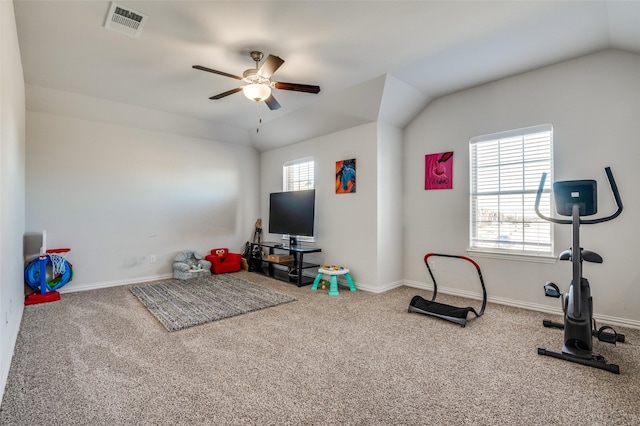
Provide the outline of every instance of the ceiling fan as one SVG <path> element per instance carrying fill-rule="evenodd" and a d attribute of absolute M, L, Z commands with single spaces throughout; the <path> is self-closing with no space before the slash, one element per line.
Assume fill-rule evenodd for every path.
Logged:
<path fill-rule="evenodd" d="M 242 77 L 194 64 L 192 68 L 213 73 L 243 81 L 249 84 L 209 97 L 209 99 L 217 100 L 225 97 L 240 91 L 249 99 L 256 102 L 265 101 L 270 110 L 278 110 L 281 106 L 271 93 L 271 88 L 317 94 L 320 90 L 319 86 L 312 85 L 271 81 L 271 77 L 275 72 L 285 61 L 277 56 L 269 55 L 261 66 L 258 65 L 263 58 L 263 53 L 258 51 L 253 51 L 249 54 L 255 62 L 255 68 L 245 70 Z"/>

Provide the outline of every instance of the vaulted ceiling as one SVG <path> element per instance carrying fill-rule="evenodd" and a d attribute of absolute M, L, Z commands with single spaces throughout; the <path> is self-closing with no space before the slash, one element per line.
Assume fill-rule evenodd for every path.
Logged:
<path fill-rule="evenodd" d="M 442 95 L 604 49 L 615 48 L 640 54 L 640 1 L 269 1 L 120 1 L 116 2 L 147 17 L 139 36 L 135 38 L 108 30 L 104 25 L 111 1 L 57 1 L 13 0 L 26 87 L 83 97 L 91 97 L 208 123 L 212 138 L 252 145 L 262 151 L 372 121 L 384 121 L 403 128 L 428 102 Z M 275 72 L 273 80 L 318 85 L 322 91 L 317 95 L 275 89 L 274 94 L 282 107 L 272 112 L 265 104 L 249 101 L 240 92 L 216 101 L 207 98 L 238 86 L 240 81 L 191 68 L 196 64 L 237 75 L 255 65 L 248 53 L 254 49 L 283 58 L 286 62 Z"/>

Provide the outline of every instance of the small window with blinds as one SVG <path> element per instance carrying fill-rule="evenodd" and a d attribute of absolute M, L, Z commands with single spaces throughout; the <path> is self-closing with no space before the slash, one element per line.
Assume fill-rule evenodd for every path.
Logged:
<path fill-rule="evenodd" d="M 542 173 L 548 174 L 546 187 L 540 202 L 540 211 L 550 216 L 550 200 L 549 183 L 553 181 L 553 130 L 550 124 L 475 137 L 470 140 L 470 250 L 510 254 L 541 256 L 551 256 L 553 252 L 553 228 L 550 222 L 544 221 L 536 215 L 534 208 L 536 194 Z"/>
<path fill-rule="evenodd" d="M 284 164 L 283 169 L 283 191 L 294 191 L 314 189 L 314 162 L 313 158 L 306 158 L 302 159 L 291 161 Z"/>
<path fill-rule="evenodd" d="M 310 190 L 315 188 L 315 177 L 314 160 L 312 157 L 309 157 L 286 162 L 283 167 L 283 192 L 293 191 Z M 299 242 L 315 242 L 315 237 L 297 236 Z M 282 239 L 288 239 L 289 235 L 283 235 Z"/>

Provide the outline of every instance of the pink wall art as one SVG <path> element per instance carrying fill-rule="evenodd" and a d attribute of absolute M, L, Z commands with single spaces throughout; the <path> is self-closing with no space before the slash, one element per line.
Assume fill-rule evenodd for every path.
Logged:
<path fill-rule="evenodd" d="M 425 155 L 425 190 L 448 189 L 452 189 L 453 185 L 453 151 L 434 154 L 429 154 Z"/>

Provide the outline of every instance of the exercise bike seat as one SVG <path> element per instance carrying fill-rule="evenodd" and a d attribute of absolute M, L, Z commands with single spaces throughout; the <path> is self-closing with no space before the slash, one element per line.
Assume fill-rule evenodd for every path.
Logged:
<path fill-rule="evenodd" d="M 583 260 L 588 262 L 595 263 L 603 263 L 603 258 L 598 254 L 594 252 L 587 250 L 582 250 L 582 256 Z"/>
<path fill-rule="evenodd" d="M 581 249 L 582 260 L 593 263 L 603 263 L 603 258 L 598 254 L 592 251 L 586 250 Z M 564 251 L 559 254 L 559 260 L 567 260 L 572 261 L 572 249 L 568 249 Z"/>
<path fill-rule="evenodd" d="M 559 258 L 559 260 L 571 260 L 572 256 L 571 257 L 572 251 L 571 249 L 568 249 L 560 253 Z"/>

